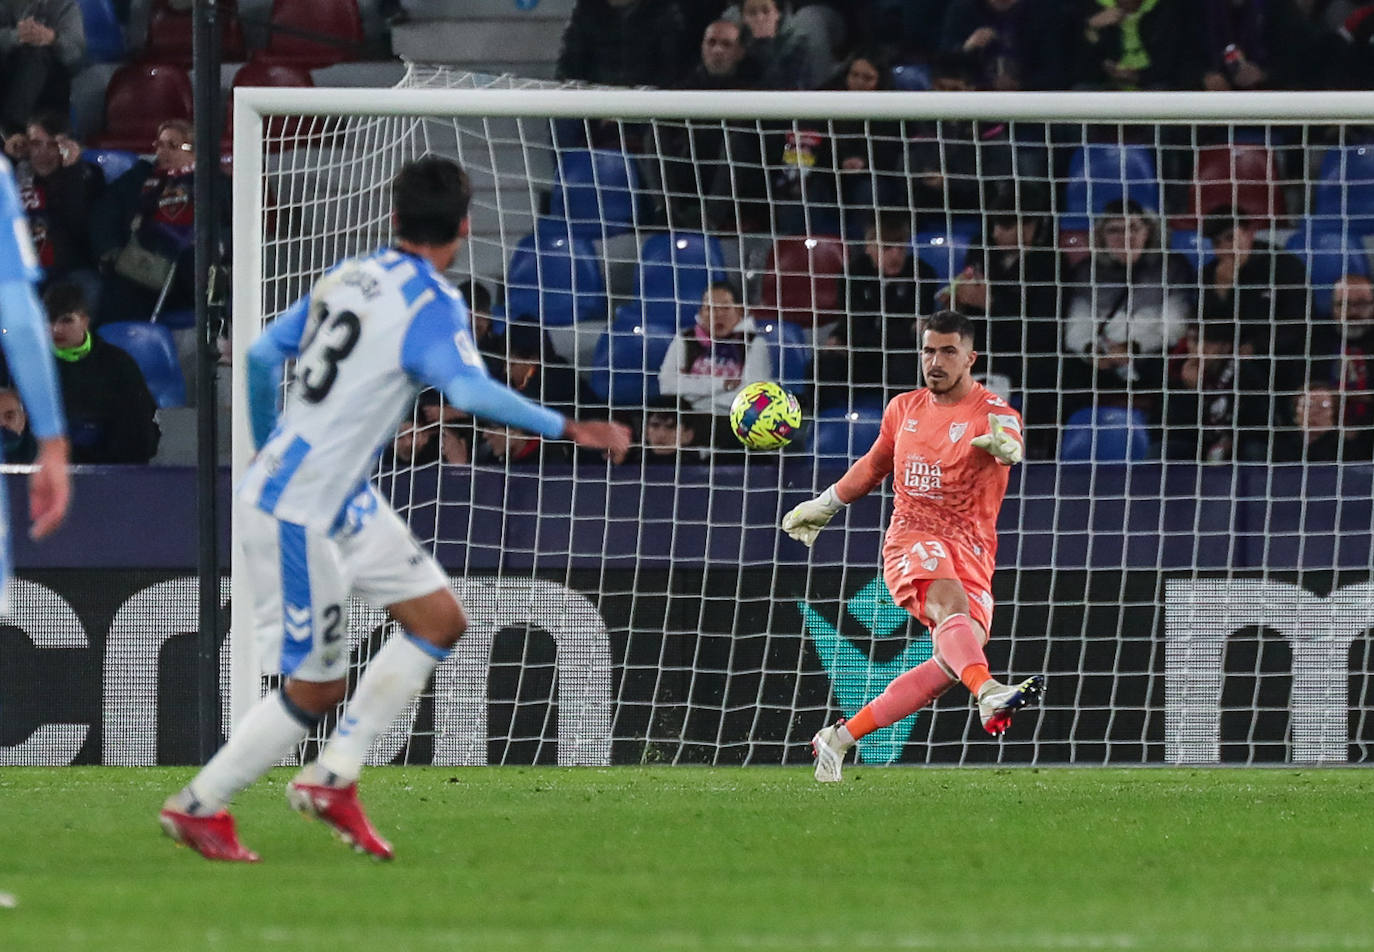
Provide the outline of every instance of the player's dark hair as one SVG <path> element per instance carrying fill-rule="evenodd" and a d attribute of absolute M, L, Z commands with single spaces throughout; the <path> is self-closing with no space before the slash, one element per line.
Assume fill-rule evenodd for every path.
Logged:
<path fill-rule="evenodd" d="M 69 123 L 67 118 L 62 112 L 54 110 L 42 110 L 30 116 L 27 121 L 26 126 L 37 126 L 45 131 L 49 135 L 55 137 L 67 135 L 69 131 Z"/>
<path fill-rule="evenodd" d="M 876 239 L 888 244 L 896 244 L 906 242 L 913 232 L 909 213 L 891 209 L 886 209 L 876 214 L 866 226 L 865 237 L 870 240 Z"/>
<path fill-rule="evenodd" d="M 724 291 L 730 294 L 733 302 L 737 304 L 741 303 L 741 295 L 733 283 L 727 280 L 717 280 L 710 283 L 706 293 L 708 294 L 712 291 Z"/>
<path fill-rule="evenodd" d="M 956 333 L 963 339 L 971 342 L 975 336 L 974 325 L 968 317 L 956 311 L 947 309 L 934 312 L 924 323 L 922 330 L 942 334 Z"/>
<path fill-rule="evenodd" d="M 468 176 L 454 160 L 435 156 L 427 157 L 405 164 L 392 183 L 392 199 L 396 220 L 396 233 L 399 238 L 421 245 L 446 245 L 457 237 L 463 221 L 467 218 L 472 192 Z"/>
<path fill-rule="evenodd" d="M 72 313 L 89 314 L 87 298 L 81 284 L 71 281 L 61 281 L 50 285 L 43 295 L 43 302 L 46 314 L 50 320 Z"/>

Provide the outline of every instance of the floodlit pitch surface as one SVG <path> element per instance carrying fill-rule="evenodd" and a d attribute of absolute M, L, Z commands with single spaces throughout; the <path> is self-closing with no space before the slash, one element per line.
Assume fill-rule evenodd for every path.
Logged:
<path fill-rule="evenodd" d="M 4 950 L 327 950 L 366 949 L 576 950 L 873 949 L 991 950 L 1080 949 L 1199 950 L 1374 949 L 1374 771 L 1363 769 L 992 769 L 848 768 L 844 784 L 821 786 L 803 768 L 526 768 L 372 768 L 364 777 L 363 796 L 376 824 L 396 844 L 397 861 L 383 865 L 348 851 L 320 826 L 290 813 L 282 794 L 289 771 L 279 770 L 241 797 L 236 810 L 243 840 L 265 858 L 256 866 L 212 864 L 160 836 L 154 817 L 162 797 L 190 776 L 190 770 L 165 768 L 13 768 L 0 771 L 0 943 Z"/>

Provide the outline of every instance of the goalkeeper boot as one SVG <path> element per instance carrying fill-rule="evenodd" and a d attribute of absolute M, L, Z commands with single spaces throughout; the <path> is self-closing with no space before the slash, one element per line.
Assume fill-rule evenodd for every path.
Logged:
<path fill-rule="evenodd" d="M 812 737 L 812 749 L 815 760 L 815 779 L 820 782 L 839 782 L 842 778 L 842 769 L 843 761 L 851 745 L 846 745 L 839 736 L 837 729 L 845 723 L 843 719 L 832 726 L 824 727 Z"/>
<path fill-rule="evenodd" d="M 208 859 L 239 862 L 257 862 L 261 859 L 257 854 L 245 848 L 238 840 L 232 815 L 225 810 L 206 816 L 197 816 L 164 806 L 159 815 L 159 822 L 165 834 L 178 843 L 189 847 Z"/>
<path fill-rule="evenodd" d="M 381 838 L 366 816 L 358 799 L 356 782 L 341 786 L 305 783 L 299 775 L 287 785 L 287 801 L 299 813 L 317 818 L 332 828 L 338 837 L 358 851 L 386 860 L 392 859 L 394 854 L 391 845 Z"/>
<path fill-rule="evenodd" d="M 979 692 L 977 701 L 981 720 L 986 731 L 994 736 L 1001 736 L 1008 728 L 1016 711 L 1038 699 L 1043 691 L 1045 679 L 1042 675 L 1036 675 L 1016 685 L 1005 685 L 995 680 L 989 680 Z"/>

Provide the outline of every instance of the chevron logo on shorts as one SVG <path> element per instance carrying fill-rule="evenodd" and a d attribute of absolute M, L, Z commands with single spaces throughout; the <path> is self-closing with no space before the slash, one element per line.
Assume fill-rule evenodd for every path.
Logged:
<path fill-rule="evenodd" d="M 311 611 L 309 606 L 288 605 L 285 608 L 284 628 L 288 637 L 295 641 L 303 641 L 309 639 L 311 635 Z"/>

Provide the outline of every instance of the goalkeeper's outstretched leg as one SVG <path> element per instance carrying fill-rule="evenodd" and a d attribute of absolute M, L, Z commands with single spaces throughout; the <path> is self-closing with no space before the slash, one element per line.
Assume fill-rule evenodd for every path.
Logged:
<path fill-rule="evenodd" d="M 850 718 L 822 729 L 812 739 L 816 779 L 821 782 L 836 782 L 842 779 L 842 764 L 849 750 L 861 738 L 876 729 L 888 726 L 931 704 L 956 683 L 964 683 L 976 701 L 982 726 L 991 735 L 1001 737 L 1010 726 L 1016 712 L 1039 699 L 1046 679 L 1039 674 L 1014 685 L 1006 685 L 990 676 L 982 646 L 987 636 L 983 625 L 970 619 L 966 612 L 950 611 L 951 607 L 969 609 L 968 599 L 960 586 L 947 579 L 930 582 L 919 617 L 942 617 L 932 632 L 934 656 L 895 679 L 886 690 Z"/>

